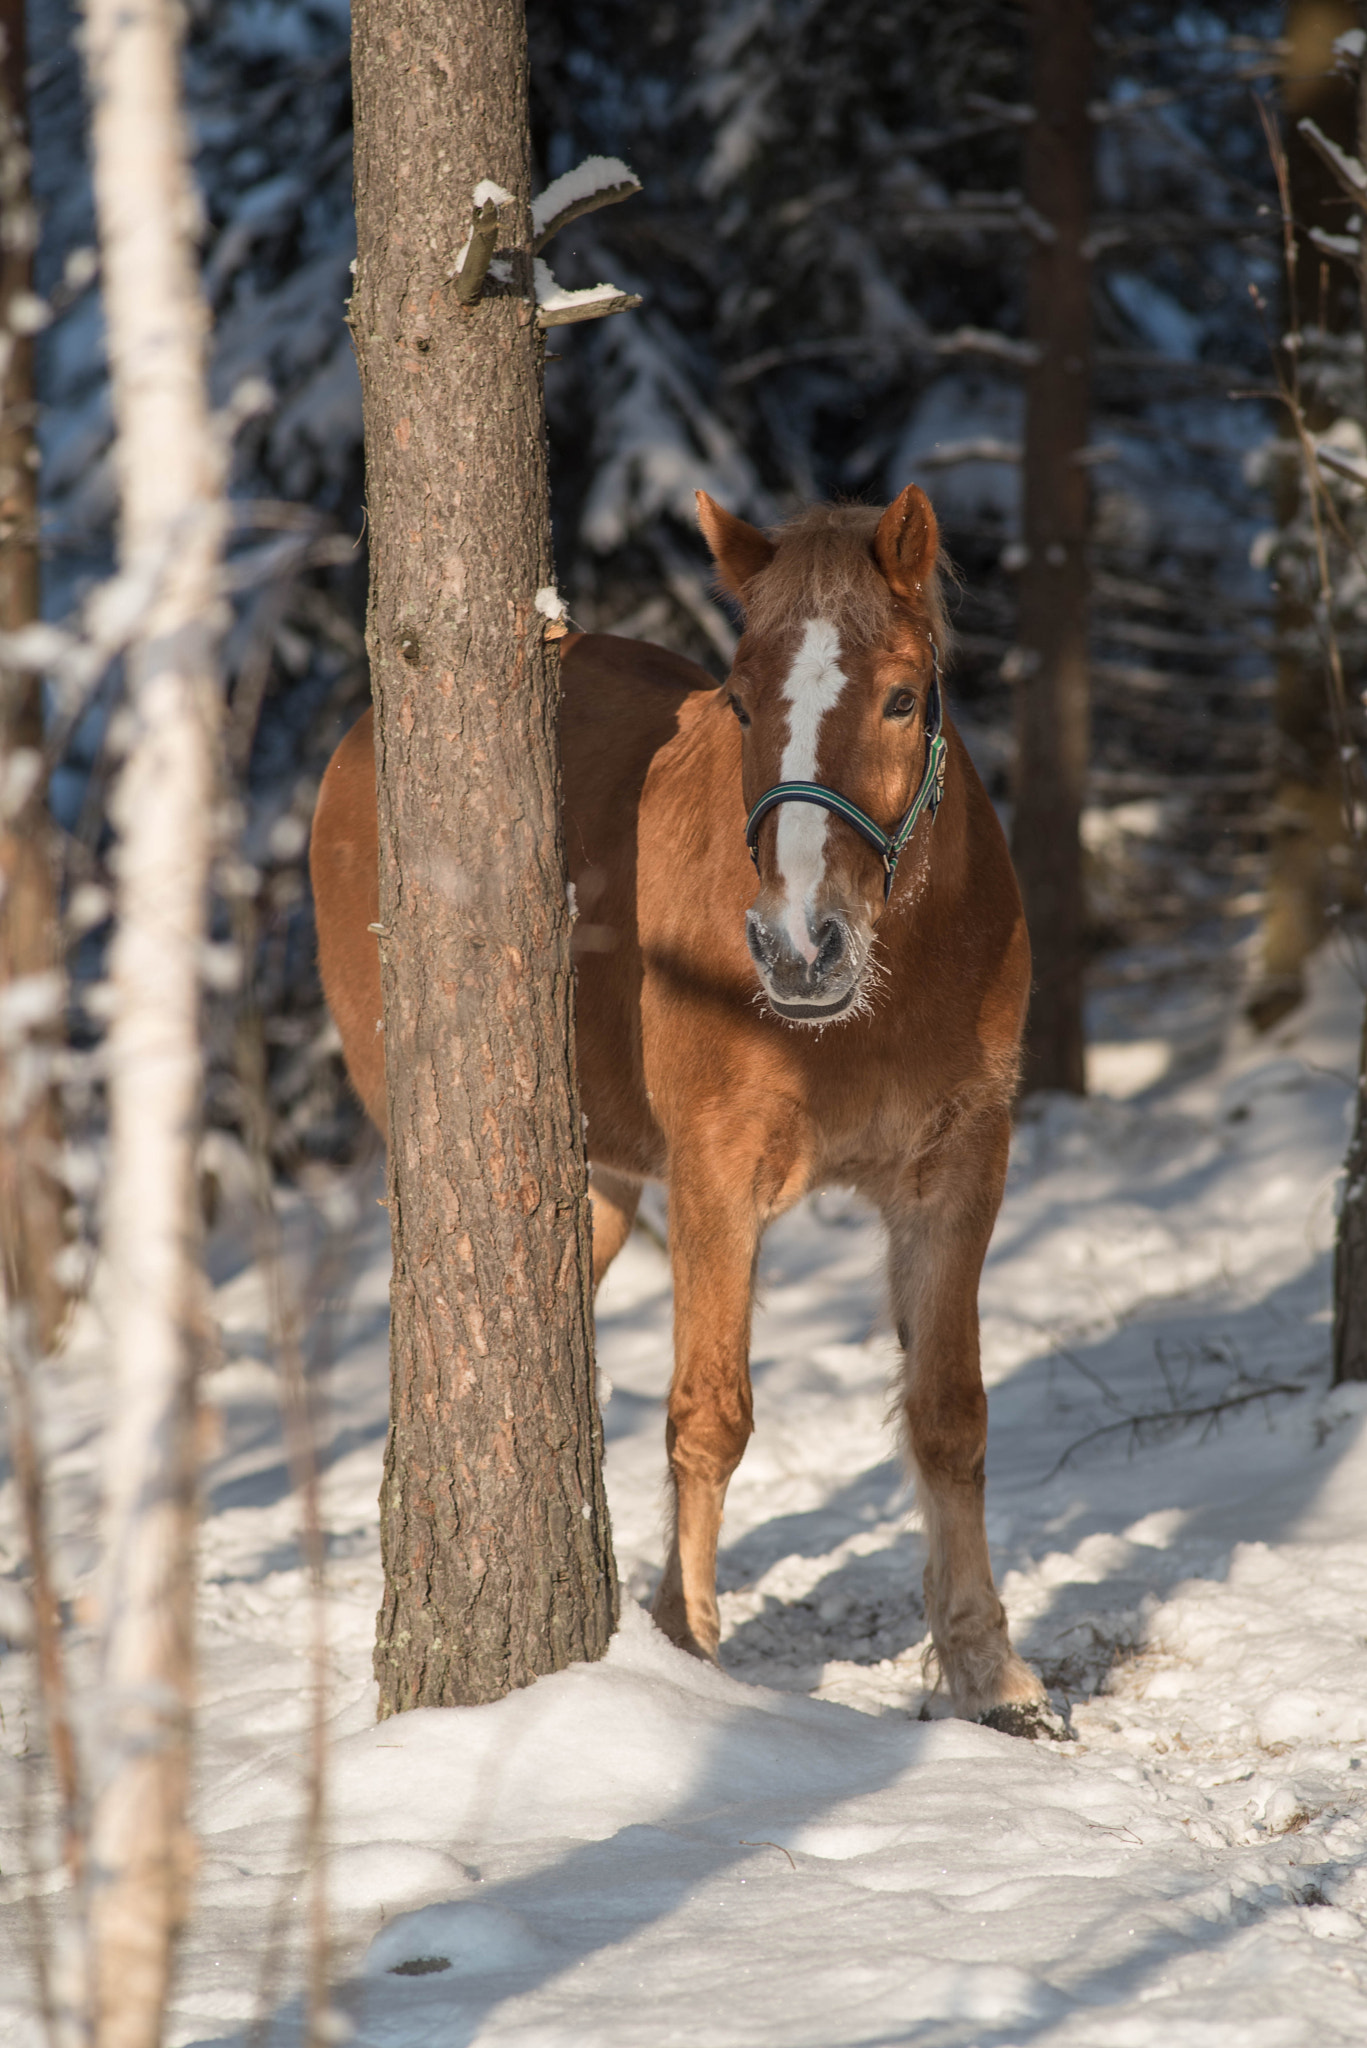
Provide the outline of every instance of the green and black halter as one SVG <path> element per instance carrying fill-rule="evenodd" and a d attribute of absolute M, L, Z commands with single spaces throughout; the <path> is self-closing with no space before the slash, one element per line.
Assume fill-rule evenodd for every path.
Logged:
<path fill-rule="evenodd" d="M 765 817 L 781 804 L 791 801 L 816 805 L 844 819 L 881 856 L 885 872 L 884 901 L 889 897 L 899 857 L 909 842 L 922 813 L 928 809 L 932 823 L 944 792 L 948 747 L 942 731 L 943 711 L 938 650 L 931 640 L 934 674 L 927 700 L 925 731 L 927 744 L 926 761 L 920 783 L 911 804 L 891 833 L 886 833 L 857 805 L 837 792 L 819 784 L 802 781 L 782 782 L 765 792 L 750 811 L 746 827 L 746 839 L 755 868 L 759 870 L 758 831 Z"/>

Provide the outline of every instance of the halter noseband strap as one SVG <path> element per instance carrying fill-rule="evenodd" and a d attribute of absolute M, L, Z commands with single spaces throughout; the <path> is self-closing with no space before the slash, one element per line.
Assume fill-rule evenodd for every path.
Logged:
<path fill-rule="evenodd" d="M 758 872 L 758 833 L 764 818 L 783 802 L 804 802 L 823 808 L 845 820 L 882 859 L 885 874 L 884 901 L 890 894 L 899 857 L 909 842 L 922 812 L 929 810 L 932 824 L 943 794 L 948 750 L 942 731 L 943 714 L 938 650 L 931 640 L 934 674 L 928 698 L 925 726 L 927 749 L 924 771 L 912 803 L 889 835 L 858 806 L 841 794 L 822 785 L 799 781 L 779 783 L 763 794 L 747 816 L 746 842 Z"/>

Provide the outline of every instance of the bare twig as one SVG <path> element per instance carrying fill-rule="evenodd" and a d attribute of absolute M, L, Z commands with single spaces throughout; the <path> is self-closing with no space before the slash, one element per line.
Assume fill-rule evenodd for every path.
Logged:
<path fill-rule="evenodd" d="M 321 2048 L 327 2034 L 329 1937 L 322 1849 L 325 1806 L 326 1726 L 326 1670 L 325 1545 L 321 1521 L 315 1425 L 302 1346 L 303 1311 L 287 1285 L 270 1159 L 270 1115 L 261 1020 L 248 992 L 239 1013 L 236 1037 L 238 1077 L 254 1195 L 258 1265 L 265 1276 L 271 1339 L 280 1373 L 287 1467 L 301 1506 L 300 1540 L 310 1585 L 310 1702 L 301 1851 L 309 1897 L 305 2048 Z M 261 2037 L 278 1982 L 284 1922 L 285 1889 L 281 1888 L 266 1949 L 253 2041 Z M 245 962 L 256 957 L 255 905 L 248 896 L 234 899 L 236 939 Z"/>
<path fill-rule="evenodd" d="M 1077 1357 L 1075 1353 L 1063 1344 L 1055 1337 L 1053 1341 L 1054 1353 L 1098 1389 L 1109 1406 L 1119 1409 L 1126 1414 L 1126 1421 L 1130 1419 L 1119 1398 L 1101 1374 Z"/>
<path fill-rule="evenodd" d="M 753 1841 L 740 1837 L 739 1846 L 763 1846 L 775 1848 L 785 1855 L 792 1869 L 796 1871 L 797 1867 L 795 1860 L 789 1851 L 784 1845 L 769 1840 Z"/>
<path fill-rule="evenodd" d="M 24 1767 L 30 1762 L 27 1723 L 24 1749 L 15 1757 L 20 1769 L 21 1829 L 26 1875 L 29 1881 L 25 1898 L 29 1954 L 33 1972 L 38 2016 L 49 2048 L 68 2048 L 67 2033 L 60 2020 L 53 1981 L 53 1958 L 50 1924 L 37 1880 L 39 1876 L 36 1842 L 38 1815 L 32 1769 Z"/>
<path fill-rule="evenodd" d="M 922 357 L 980 356 L 1026 369 L 1039 358 L 1034 344 L 982 328 L 963 326 L 943 335 L 912 331 L 902 335 L 871 338 L 848 336 L 771 346 L 741 360 L 722 374 L 722 384 L 735 388 L 780 367 L 843 357 L 881 359 L 897 362 Z"/>
<path fill-rule="evenodd" d="M 1236 1393 L 1225 1395 L 1213 1402 L 1193 1407 L 1162 1410 L 1125 1417 L 1089 1432 L 1068 1447 L 1044 1477 L 1046 1484 L 1068 1465 L 1072 1458 L 1085 1447 L 1101 1439 L 1123 1431 L 1131 1432 L 1131 1450 L 1142 1444 L 1144 1431 L 1149 1428 L 1159 1432 L 1179 1429 L 1197 1421 L 1211 1422 L 1256 1400 L 1264 1400 L 1275 1395 L 1295 1396 L 1307 1391 L 1303 1385 L 1281 1382 L 1265 1382 Z"/>
<path fill-rule="evenodd" d="M 266 1282 L 271 1343 L 280 1373 L 286 1459 L 292 1489 L 300 1501 L 300 1544 L 310 1584 L 309 1718 L 299 1850 L 308 1892 L 305 2048 L 321 2048 L 329 2039 L 329 1984 L 330 1939 L 324 1863 L 327 1701 L 326 1544 L 320 1495 L 318 1386 L 331 1356 L 331 1326 L 352 1265 L 353 1236 L 363 1208 L 359 1199 L 349 1203 L 346 1223 L 339 1225 L 324 1213 L 324 1242 L 304 1283 L 292 1287 L 287 1272 L 272 1174 L 271 1117 L 262 1019 L 248 979 L 236 1020 L 235 1047 L 240 1113 L 251 1168 L 257 1260 Z M 266 1938 L 250 2042 L 263 2043 L 280 1983 L 293 1878 L 285 1872 L 277 1893 Z M 257 953 L 256 904 L 249 894 L 232 897 L 233 934 L 244 963 L 253 962 Z M 352 1168 L 356 1179 L 367 1174 L 374 1156 L 373 1144 Z M 314 1333 L 306 1356 L 304 1331 Z"/>
<path fill-rule="evenodd" d="M 60 1608 L 52 1576 L 46 1526 L 46 1505 L 35 1431 L 27 1359 L 21 1359 L 11 1311 L 9 1337 L 4 1347 L 10 1390 L 9 1437 L 28 1558 L 35 1655 L 46 1742 L 58 1793 L 64 1861 L 74 1891 L 80 1887 L 84 1869 L 83 1812 L 79 1766 L 71 1716 Z"/>

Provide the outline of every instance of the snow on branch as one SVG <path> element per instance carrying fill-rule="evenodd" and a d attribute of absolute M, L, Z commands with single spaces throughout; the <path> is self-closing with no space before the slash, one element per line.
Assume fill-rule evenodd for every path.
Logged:
<path fill-rule="evenodd" d="M 1349 197 L 1361 204 L 1367 198 L 1367 169 L 1358 158 L 1345 152 L 1324 133 L 1313 119 L 1306 117 L 1297 122 L 1298 130 L 1334 175 Z"/>
<path fill-rule="evenodd" d="M 1367 464 L 1360 458 L 1324 442 L 1316 442 L 1314 451 L 1317 459 L 1322 466 L 1360 486 L 1367 486 Z"/>
<path fill-rule="evenodd" d="M 1350 76 L 1362 60 L 1367 46 L 1367 35 L 1362 28 L 1356 28 L 1345 32 L 1336 37 L 1332 46 L 1335 71 Z"/>
<path fill-rule="evenodd" d="M 1315 227 L 1308 229 L 1308 238 L 1316 249 L 1346 263 L 1355 270 L 1360 268 L 1361 258 L 1361 243 L 1358 234 L 1337 234 Z"/>
<path fill-rule="evenodd" d="M 552 183 L 532 204 L 536 325 L 541 329 L 594 319 L 640 306 L 641 298 L 606 282 L 574 291 L 560 286 L 538 253 L 557 231 L 577 217 L 640 192 L 640 182 L 624 163 L 615 158 L 591 157 Z M 485 178 L 474 188 L 471 229 L 451 271 L 457 302 L 470 307 L 480 298 L 498 241 L 500 209 L 511 201 L 511 195 L 493 181 Z M 495 264 L 495 276 L 504 277 L 504 265 Z"/>
<path fill-rule="evenodd" d="M 545 262 L 538 258 L 533 261 L 537 307 L 536 324 L 542 329 L 585 321 L 636 308 L 642 303 L 640 295 L 626 292 L 612 284 L 604 283 L 576 290 L 560 287 Z"/>
<path fill-rule="evenodd" d="M 908 336 L 847 336 L 772 346 L 741 360 L 722 373 L 722 385 L 734 388 L 778 368 L 841 357 L 903 357 L 976 355 L 1021 367 L 1030 367 L 1040 359 L 1037 345 L 973 326 L 962 326 L 947 334 L 937 335 L 921 330 Z"/>
<path fill-rule="evenodd" d="M 946 468 L 965 463 L 987 462 L 1017 465 L 1023 461 L 1023 447 L 1021 443 L 990 436 L 980 436 L 953 442 L 946 442 L 919 456 L 921 466 L 927 468 Z"/>
<path fill-rule="evenodd" d="M 553 585 L 539 587 L 534 596 L 534 609 L 544 618 L 543 637 L 549 641 L 565 638 L 569 630 L 569 614 L 567 605 Z"/>
<path fill-rule="evenodd" d="M 1040 351 L 1037 345 L 1005 336 L 995 331 L 969 326 L 961 326 L 950 333 L 930 339 L 935 354 L 945 356 L 964 354 L 978 355 L 1029 368 L 1039 360 Z"/>
<path fill-rule="evenodd" d="M 639 179 L 619 158 L 593 156 L 552 182 L 532 203 L 533 253 L 537 256 L 559 230 L 586 213 L 628 198 L 642 189 Z"/>

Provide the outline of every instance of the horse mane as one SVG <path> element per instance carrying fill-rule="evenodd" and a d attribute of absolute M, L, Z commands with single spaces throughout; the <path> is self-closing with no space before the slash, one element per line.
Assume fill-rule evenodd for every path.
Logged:
<path fill-rule="evenodd" d="M 897 603 L 874 559 L 872 543 L 884 509 L 878 506 L 816 504 L 802 509 L 769 533 L 778 550 L 771 564 L 748 582 L 743 597 L 747 628 L 762 633 L 779 630 L 800 618 L 829 618 L 849 644 L 869 645 L 881 637 L 893 621 Z M 943 585 L 951 572 L 942 552 L 921 596 L 942 662 L 948 655 L 950 632 Z"/>

